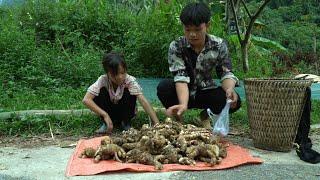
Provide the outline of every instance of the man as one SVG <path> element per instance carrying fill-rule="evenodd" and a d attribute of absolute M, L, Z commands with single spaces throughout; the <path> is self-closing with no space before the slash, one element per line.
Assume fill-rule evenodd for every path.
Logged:
<path fill-rule="evenodd" d="M 180 19 L 183 25 L 184 32 L 184 36 L 177 39 L 170 44 L 168 56 L 169 70 L 174 74 L 174 80 L 168 79 L 161 81 L 157 88 L 157 94 L 160 100 L 165 107 L 168 115 L 173 116 L 178 120 L 182 121 L 182 115 L 188 108 L 193 108 L 204 109 L 200 114 L 203 127 L 207 128 L 211 128 L 210 121 L 205 110 L 209 107 L 213 113 L 218 114 L 221 112 L 226 103 L 227 98 L 232 100 L 230 112 L 234 112 L 240 108 L 241 103 L 239 95 L 235 92 L 234 87 L 239 84 L 239 80 L 232 72 L 231 60 L 229 57 L 226 42 L 220 38 L 207 33 L 210 23 L 211 11 L 204 3 L 190 3 L 182 11 L 180 15 Z M 221 79 L 222 84 L 219 88 L 212 77 L 212 71 L 216 71 L 217 74 Z"/>
<path fill-rule="evenodd" d="M 178 120 L 182 121 L 182 115 L 188 108 L 194 108 L 205 109 L 199 114 L 202 121 L 202 126 L 206 128 L 211 129 L 210 121 L 205 110 L 209 107 L 213 113 L 218 114 L 221 112 L 226 103 L 227 98 L 232 100 L 230 112 L 234 112 L 240 108 L 241 102 L 239 95 L 235 92 L 234 87 L 239 84 L 239 80 L 232 72 L 231 61 L 229 57 L 226 42 L 220 38 L 207 33 L 210 23 L 210 19 L 211 15 L 210 10 L 204 3 L 190 3 L 182 11 L 180 15 L 180 19 L 183 25 L 184 32 L 184 36 L 177 39 L 170 44 L 168 56 L 169 70 L 174 74 L 174 80 L 167 79 L 160 82 L 157 88 L 157 94 L 159 99 L 166 109 L 167 115 L 173 116 Z M 310 88 L 307 91 L 307 100 L 299 126 L 298 132 L 295 141 L 299 146 L 297 149 L 297 153 L 300 159 L 307 162 L 316 164 L 320 162 L 320 154 L 312 149 L 312 143 L 308 136 L 310 129 L 311 93 Z M 219 88 L 215 83 L 212 76 L 212 71 L 216 71 L 221 80 L 222 85 Z"/>

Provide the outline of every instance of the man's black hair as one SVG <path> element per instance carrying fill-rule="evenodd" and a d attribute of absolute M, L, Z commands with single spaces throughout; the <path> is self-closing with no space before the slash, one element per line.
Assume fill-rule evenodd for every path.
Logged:
<path fill-rule="evenodd" d="M 127 66 L 125 62 L 124 57 L 122 54 L 114 52 L 109 52 L 111 53 L 106 53 L 103 55 L 102 62 L 103 67 L 106 73 L 109 72 L 113 75 L 117 75 L 118 73 L 119 67 L 122 66 L 126 72 L 127 70 Z"/>
<path fill-rule="evenodd" d="M 211 13 L 209 8 L 206 4 L 202 3 L 190 3 L 183 9 L 180 15 L 180 19 L 183 24 L 186 25 L 193 25 L 198 26 L 203 23 L 207 23 L 210 21 Z"/>

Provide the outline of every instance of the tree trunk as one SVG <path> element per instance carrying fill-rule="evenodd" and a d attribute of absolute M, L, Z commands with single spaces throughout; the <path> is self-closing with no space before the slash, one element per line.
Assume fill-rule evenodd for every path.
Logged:
<path fill-rule="evenodd" d="M 248 55 L 248 44 L 250 43 L 243 43 L 242 41 L 241 46 L 241 55 L 243 56 L 241 56 L 243 64 L 243 68 L 244 72 L 248 72 L 249 70 Z"/>
<path fill-rule="evenodd" d="M 226 21 L 226 25 L 227 33 L 230 34 L 236 33 L 235 19 L 233 13 L 232 7 L 231 5 L 231 1 L 233 1 L 235 8 L 236 14 L 239 15 L 238 11 L 239 11 L 240 4 L 240 0 L 227 0 L 225 6 Z"/>

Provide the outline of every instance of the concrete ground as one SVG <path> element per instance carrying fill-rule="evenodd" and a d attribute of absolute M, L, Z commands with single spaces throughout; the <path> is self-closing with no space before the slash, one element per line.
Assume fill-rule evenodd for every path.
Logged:
<path fill-rule="evenodd" d="M 109 179 L 107 180 L 130 179 L 148 180 L 151 179 L 320 179 L 320 163 L 315 165 L 306 163 L 299 159 L 294 150 L 290 152 L 286 153 L 268 151 L 255 148 L 253 146 L 252 140 L 244 137 L 234 136 L 228 136 L 229 140 L 246 148 L 255 156 L 262 158 L 265 162 L 260 165 L 246 165 L 225 170 L 207 171 L 181 171 L 158 173 L 133 173 L 123 172 L 109 173 L 100 175 L 90 176 L 65 177 L 65 170 L 69 159 L 75 148 L 63 148 L 53 145 L 43 147 L 31 148 L 5 147 L 0 147 L 0 180 L 5 179 L 90 179 Z M 319 152 L 320 152 L 320 133 L 312 133 L 311 137 L 314 144 L 313 148 Z"/>

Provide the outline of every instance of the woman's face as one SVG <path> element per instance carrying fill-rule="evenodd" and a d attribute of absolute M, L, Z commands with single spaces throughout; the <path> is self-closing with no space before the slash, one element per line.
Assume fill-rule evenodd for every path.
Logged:
<path fill-rule="evenodd" d="M 120 85 L 124 83 L 126 77 L 126 73 L 127 74 L 125 69 L 120 65 L 118 68 L 118 73 L 116 75 L 112 74 L 109 70 L 108 72 L 108 76 L 115 85 Z"/>
<path fill-rule="evenodd" d="M 190 44 L 194 47 L 202 47 L 200 46 L 204 45 L 207 32 L 208 26 L 208 24 L 204 23 L 203 23 L 198 26 L 192 25 L 185 25 L 184 28 L 184 34 Z"/>

